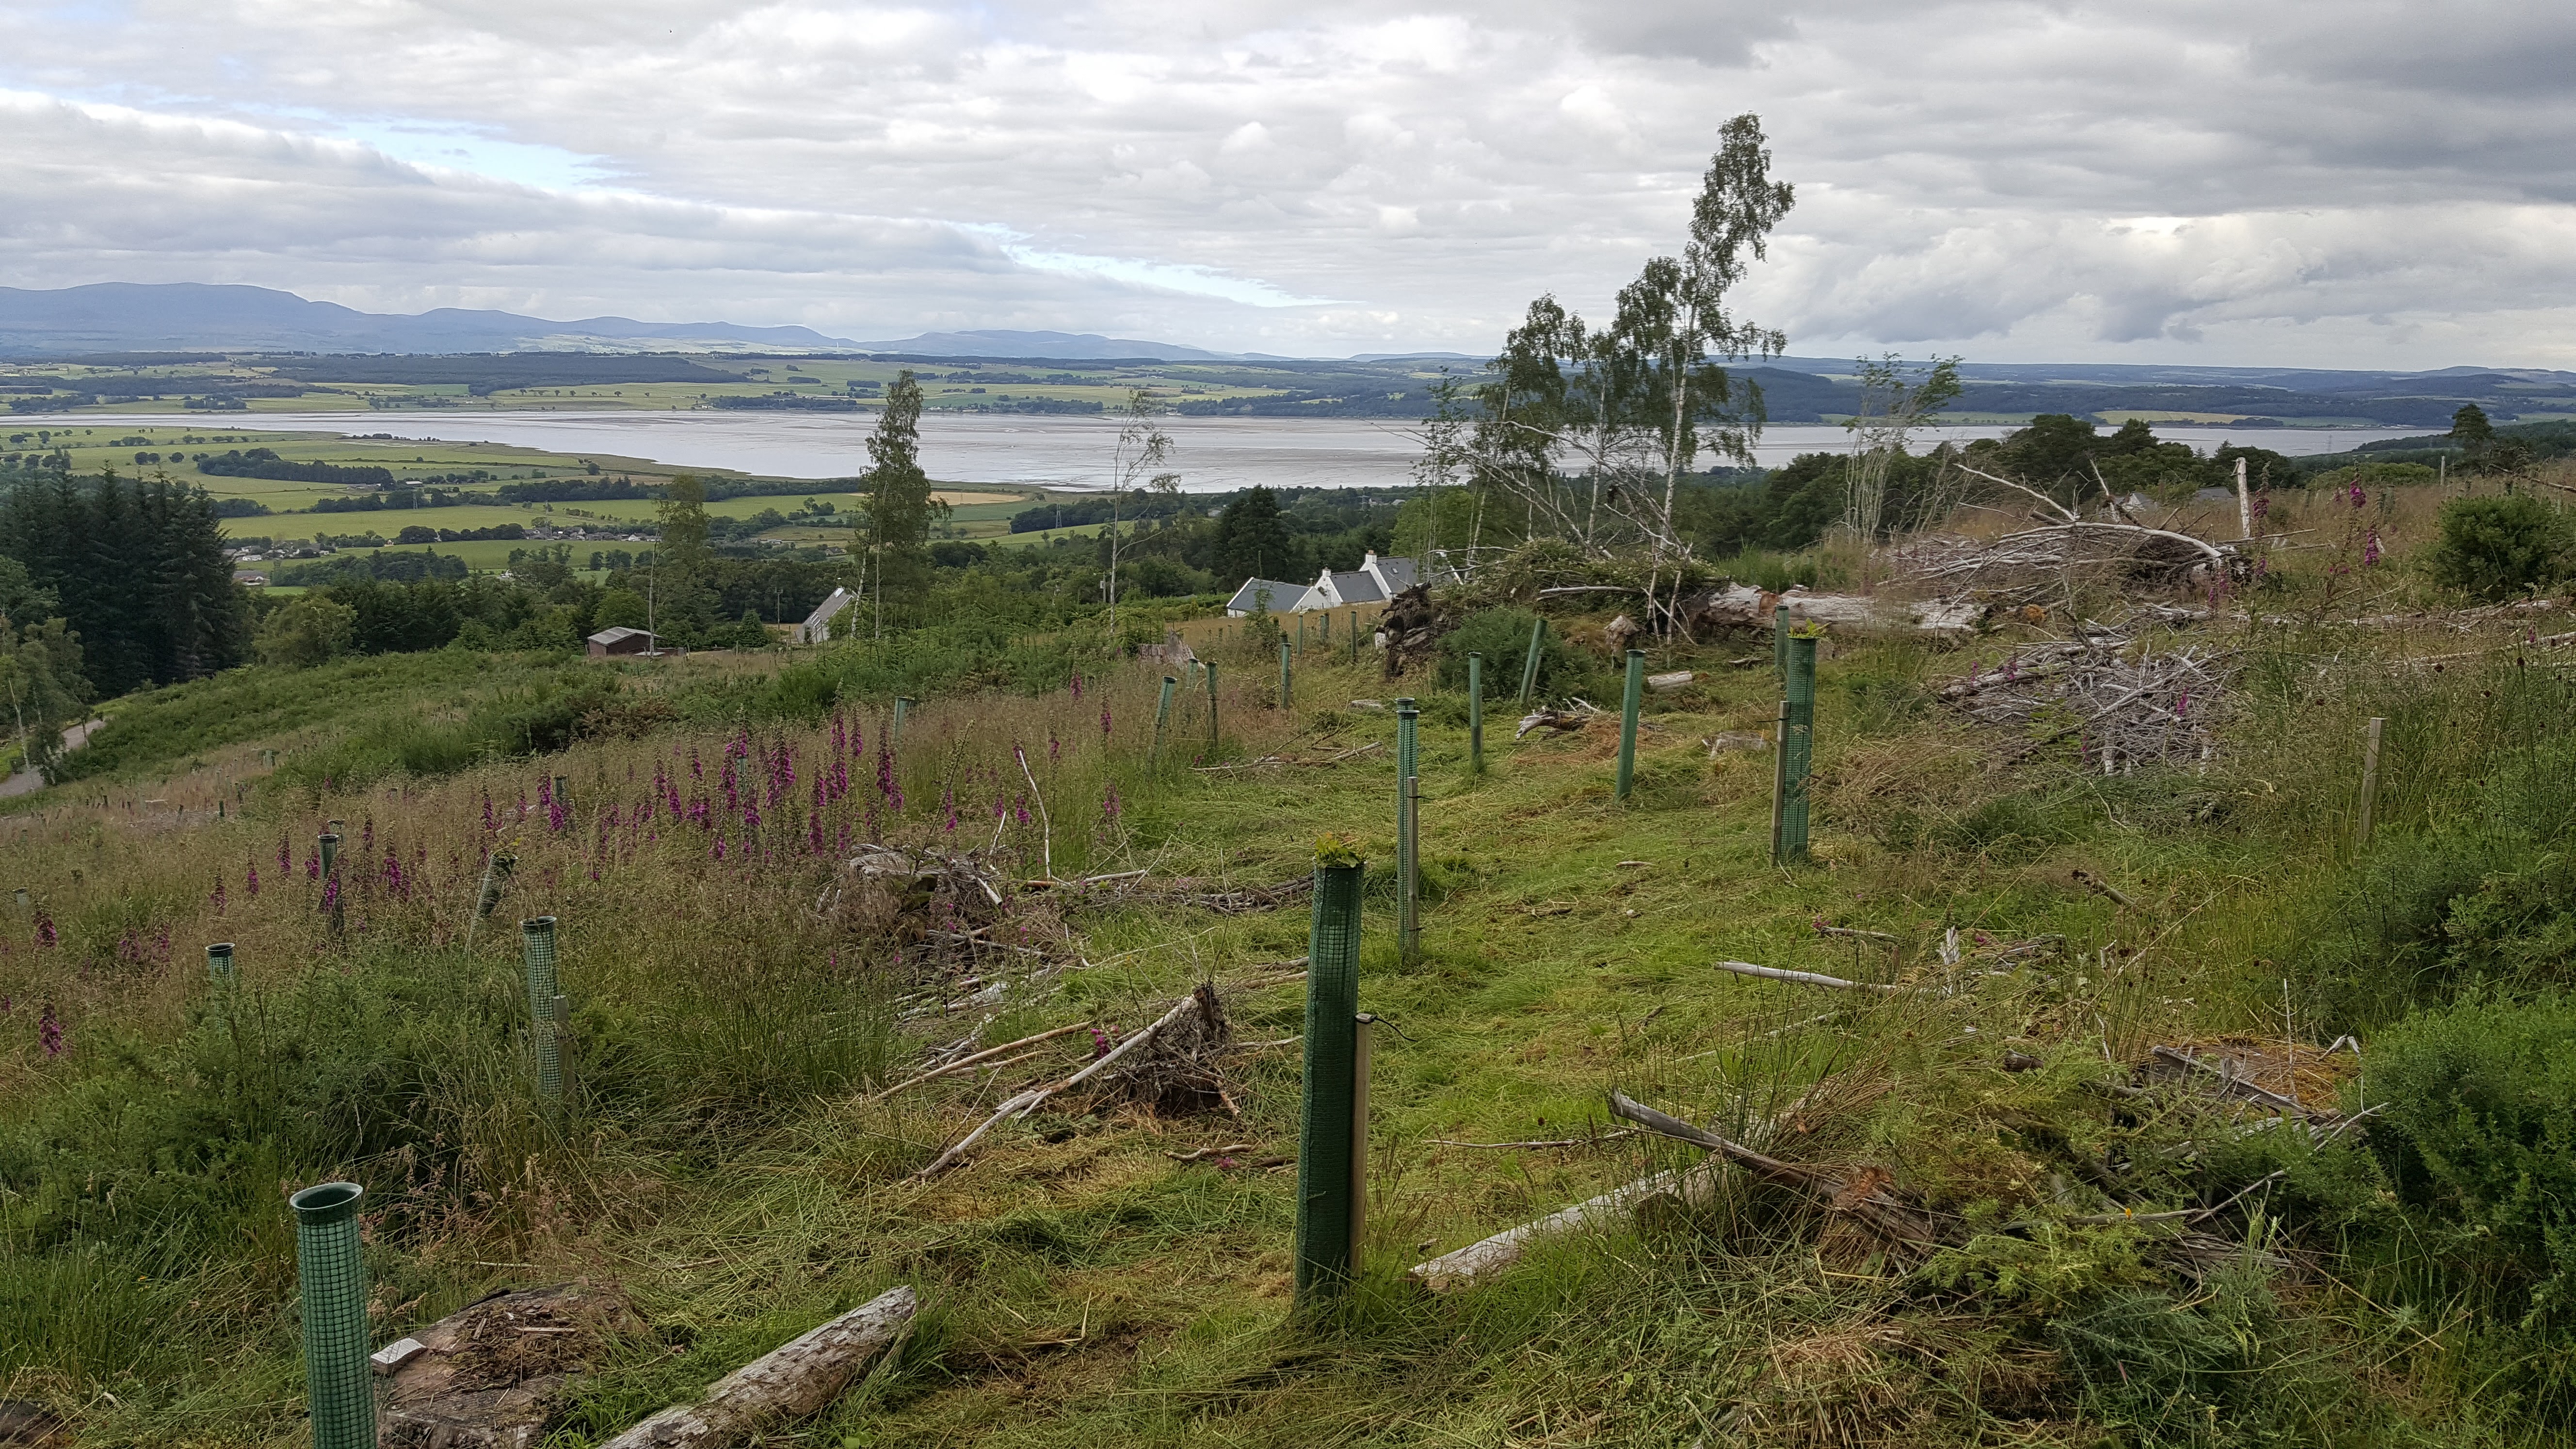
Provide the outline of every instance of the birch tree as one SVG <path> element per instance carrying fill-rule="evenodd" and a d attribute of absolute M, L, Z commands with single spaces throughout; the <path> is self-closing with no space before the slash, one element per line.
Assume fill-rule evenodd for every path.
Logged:
<path fill-rule="evenodd" d="M 1653 396 L 1662 478 L 1660 503 L 1644 521 L 1653 561 L 1648 593 L 1650 611 L 1666 567 L 1679 545 L 1671 525 L 1679 476 L 1691 467 L 1702 445 L 1742 465 L 1751 464 L 1763 417 L 1759 386 L 1732 378 L 1719 360 L 1774 358 L 1785 349 L 1785 334 L 1729 315 L 1727 295 L 1742 279 L 1751 262 L 1767 257 L 1767 237 L 1794 204 L 1794 189 L 1769 175 L 1771 158 L 1758 116 L 1747 112 L 1727 121 L 1693 208 L 1688 241 L 1680 256 L 1649 259 L 1636 282 L 1621 291 L 1613 333 L 1640 376 L 1640 390 Z"/>
<path fill-rule="evenodd" d="M 1158 421 L 1167 408 L 1161 399 L 1145 388 L 1134 388 L 1116 415 L 1122 420 L 1113 455 L 1110 486 L 1112 509 L 1108 527 L 1109 565 L 1107 588 L 1109 627 L 1113 650 L 1119 637 L 1117 621 L 1118 573 L 1121 547 L 1119 510 L 1124 497 L 1133 490 L 1170 494 L 1178 492 L 1180 473 L 1165 469 L 1175 445 Z"/>

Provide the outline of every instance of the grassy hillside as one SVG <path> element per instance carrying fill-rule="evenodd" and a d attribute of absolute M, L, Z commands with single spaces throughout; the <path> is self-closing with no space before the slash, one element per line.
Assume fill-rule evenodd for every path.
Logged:
<path fill-rule="evenodd" d="M 2402 498 L 2376 517 L 2391 557 L 2363 567 L 2293 550 L 2240 616 L 2140 629 L 2146 652 L 2223 651 L 2237 683 L 2213 699 L 2225 748 L 2187 769 L 2101 772 L 2079 731 L 1975 724 L 1938 692 L 2122 601 L 2086 592 L 1955 647 L 1846 633 L 1827 639 L 1819 694 L 1817 861 L 1783 870 L 1768 860 L 1770 754 L 1710 746 L 1774 718 L 1767 640 L 1711 639 L 1652 659 L 1698 678 L 1650 698 L 1632 798 L 1612 799 L 1613 724 L 1512 742 L 1507 700 L 1488 708 L 1486 773 L 1470 772 L 1461 694 L 1311 646 L 1280 709 L 1274 657 L 1241 624 L 1192 630 L 1221 668 L 1220 749 L 1192 692 L 1153 753 L 1157 667 L 1098 668 L 1084 640 L 1027 641 L 959 665 L 936 640 L 688 675 L 628 667 L 559 752 L 466 724 L 546 682 L 440 671 L 244 678 L 130 706 L 106 735 L 116 782 L 25 801 L 0 861 L 35 897 L 0 963 L 0 1393 L 53 1404 L 92 1445 L 301 1443 L 292 1241 L 278 1189 L 345 1174 L 367 1184 L 378 1343 L 500 1288 L 587 1278 L 621 1284 L 652 1326 L 604 1361 L 547 1442 L 586 1445 L 890 1284 L 915 1284 L 930 1305 L 899 1366 L 797 1432 L 827 1445 L 2363 1445 L 2563 1443 L 2569 1348 L 2553 1294 L 2567 1011 L 2556 1002 L 2576 895 L 2556 854 L 2576 763 L 2559 648 L 2528 613 L 2393 615 L 2446 600 L 2402 560 L 2430 538 L 2429 509 Z M 1192 897 L 1299 878 L 1325 832 L 1351 835 L 1371 858 L 1361 1005 L 1378 1016 L 1367 1273 L 1343 1309 L 1303 1322 L 1288 1312 L 1304 908 L 1219 913 Z M 1488 1284 L 1430 1296 L 1406 1267 L 1697 1156 L 1604 1116 L 1610 1088 L 1788 1159 L 1883 1180 L 1960 1226 L 1940 1253 L 1900 1253 L 1737 1171 L 1691 1201 L 1544 1244 Z M 1079 1033 L 1010 1068 L 868 1099 L 953 1041 L 997 1044 L 1070 1022 L 1130 1031 L 1203 978 L 1218 982 L 1236 1039 L 1224 1105 L 1176 1115 L 1083 1100 L 998 1131 L 954 1173 L 912 1176 L 1012 1090 L 1091 1054 Z M 2280 1044 L 2290 1090 L 2379 1115 L 2328 1143 L 2136 1070 L 2157 1044 Z M 867 837 L 996 860 L 1012 878 L 1144 870 L 1127 885 L 899 900 L 863 891 L 834 863 Z M 575 1095 L 554 1132 L 531 1099 L 511 918 L 560 918 Z M 1365 705 L 1409 690 L 1423 699 L 1425 941 L 1413 963 L 1392 949 L 1393 716 Z M 334 935 L 305 862 L 326 819 L 348 822 L 346 929 Z M 1568 616 L 1565 692 L 1610 699 L 1599 617 Z M 2387 720 L 2377 836 L 2353 833 L 2358 741 L 2367 717 Z M 462 940 L 486 849 L 520 861 L 501 917 Z M 1717 972 L 1740 960 L 1906 989 L 1852 993 Z M 220 1000 L 198 961 L 209 939 L 238 942 L 242 987 Z M 2223 1247 L 2191 1275 L 2173 1267 L 2181 1213 Z M 404 762 L 397 716 L 462 742 Z M 894 743 L 882 704 L 934 686 Z M 2280 529 L 2334 527 L 2325 499 Z"/>

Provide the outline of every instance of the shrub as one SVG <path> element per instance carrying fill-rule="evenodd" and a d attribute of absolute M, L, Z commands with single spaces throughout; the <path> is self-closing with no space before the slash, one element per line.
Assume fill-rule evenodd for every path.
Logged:
<path fill-rule="evenodd" d="M 1501 607 L 1471 613 L 1459 627 L 1441 639 L 1437 679 L 1440 689 L 1463 693 L 1467 686 L 1468 653 L 1481 652 L 1484 656 L 1483 687 L 1488 700 L 1516 696 L 1531 634 L 1539 616 L 1523 608 Z M 1585 690 L 1593 672 L 1592 660 L 1567 642 L 1559 629 L 1550 628 L 1542 643 L 1536 694 L 1541 699 L 1558 698 Z"/>
<path fill-rule="evenodd" d="M 2554 994 L 2522 1005 L 2488 999 L 2415 1015 L 2375 1041 L 2370 1095 L 2386 1103 L 2367 1138 L 2399 1201 L 2420 1224 L 2421 1246 L 2480 1329 L 2471 1356 L 2491 1364 L 2500 1388 L 2551 1423 L 2576 1423 L 2576 1001 Z"/>
<path fill-rule="evenodd" d="M 2454 499 L 2441 507 L 2439 537 L 2426 562 L 2436 582 L 2486 598 L 2499 598 L 2528 591 L 2560 581 L 2567 576 L 2572 543 L 2563 516 L 2541 500 L 2527 495 Z"/>

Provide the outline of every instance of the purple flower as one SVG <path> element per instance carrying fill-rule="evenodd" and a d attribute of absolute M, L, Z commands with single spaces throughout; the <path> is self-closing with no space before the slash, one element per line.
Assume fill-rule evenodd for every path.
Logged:
<path fill-rule="evenodd" d="M 308 880 L 317 880 L 321 878 L 319 857 L 318 852 L 307 855 L 307 867 L 306 871 Z"/>
<path fill-rule="evenodd" d="M 339 905 L 341 893 L 339 877 L 336 872 L 324 884 L 322 895 L 321 909 L 327 912 Z"/>
<path fill-rule="evenodd" d="M 2358 510 L 2366 506 L 2366 494 L 2358 483 L 2347 486 L 2347 497 L 2351 507 Z"/>
<path fill-rule="evenodd" d="M 1089 1028 L 1094 1044 L 1094 1059 L 1096 1060 L 1107 1055 L 1111 1047 L 1111 1040 L 1101 1028 L 1096 1025 Z"/>
<path fill-rule="evenodd" d="M 2381 560 L 2382 554 L 2381 540 L 2375 527 L 2366 532 L 2363 550 L 2363 561 L 2366 566 L 2374 566 Z"/>
<path fill-rule="evenodd" d="M 726 843 L 720 835 L 714 839 L 711 851 L 711 858 L 720 862 L 726 859 Z"/>
<path fill-rule="evenodd" d="M 1101 727 L 1105 740 L 1111 735 L 1111 714 L 1108 706 L 1104 703 L 1101 715 Z"/>
<path fill-rule="evenodd" d="M 1060 742 L 1051 729 L 1048 744 L 1049 755 L 1051 764 L 1060 763 L 1061 747 Z"/>
<path fill-rule="evenodd" d="M 255 898 L 259 892 L 259 877 L 255 861 L 247 867 L 246 891 L 249 896 Z"/>
<path fill-rule="evenodd" d="M 216 914 L 221 915 L 225 913 L 228 898 L 224 882 L 219 875 L 209 899 Z"/>
<path fill-rule="evenodd" d="M 1104 798 L 1103 805 L 1104 818 L 1109 821 L 1117 820 L 1121 811 L 1121 803 L 1114 782 L 1108 785 Z"/>
<path fill-rule="evenodd" d="M 1069 686 L 1072 698 L 1078 702 L 1082 697 L 1083 689 L 1082 678 L 1078 672 L 1071 677 Z"/>
<path fill-rule="evenodd" d="M 2189 689 L 2185 687 L 2177 691 L 2175 706 L 2175 714 L 2178 720 L 2187 717 L 2190 701 Z"/>
<path fill-rule="evenodd" d="M 52 1003 L 48 1001 L 43 1007 L 39 1023 L 39 1041 L 45 1055 L 48 1059 L 55 1059 L 64 1055 L 67 1050 L 65 1031 Z"/>

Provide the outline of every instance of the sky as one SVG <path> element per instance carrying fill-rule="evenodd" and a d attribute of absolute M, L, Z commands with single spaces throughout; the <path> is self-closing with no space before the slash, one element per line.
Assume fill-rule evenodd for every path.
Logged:
<path fill-rule="evenodd" d="M 1797 201 L 1735 297 L 1743 318 L 1784 330 L 1800 356 L 1960 353 L 1972 359 L 2404 368 L 2576 365 L 2576 5 L 2320 3 L 1632 0 L 1611 4 L 1078 0 L 915 6 L 818 0 L 726 5 L 674 0 L 0 0 L 0 284 L 46 288 L 102 281 L 250 282 L 378 312 L 485 306 L 545 316 L 793 324 L 864 340 L 959 328 L 1052 328 L 1304 357 L 1432 348 L 1486 354 L 1540 293 L 1597 316 L 1648 257 L 1675 252 L 1724 120 L 1756 112 Z"/>

